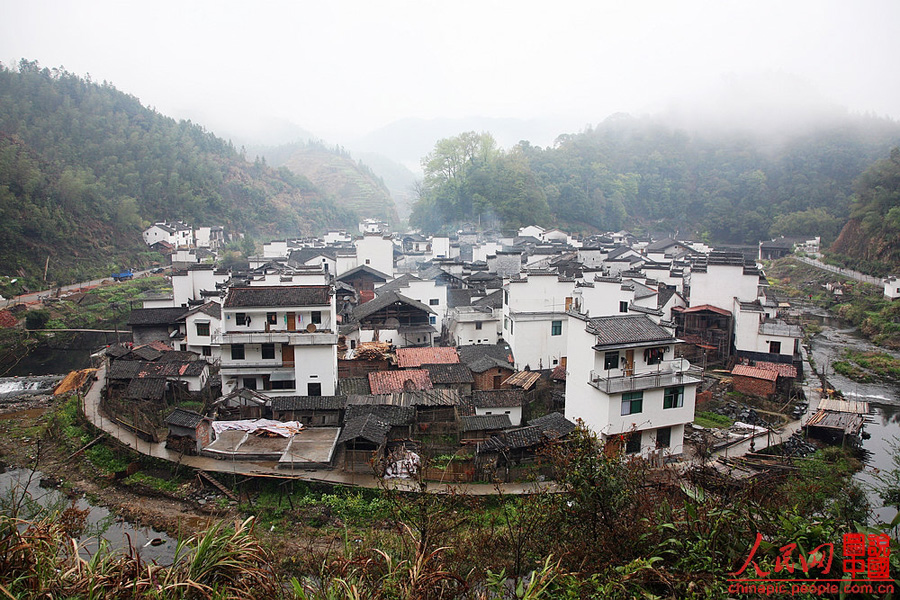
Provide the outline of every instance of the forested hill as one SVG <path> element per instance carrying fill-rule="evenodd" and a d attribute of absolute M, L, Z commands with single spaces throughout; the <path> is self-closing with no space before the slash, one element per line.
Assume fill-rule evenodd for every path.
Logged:
<path fill-rule="evenodd" d="M 845 116 L 795 134 L 785 132 L 776 140 L 739 131 L 699 134 L 671 127 L 656 119 L 617 115 L 582 133 L 560 136 L 553 147 L 539 148 L 524 142 L 507 151 L 499 149 L 490 134 L 469 133 L 440 141 L 423 161 L 426 176 L 421 197 L 413 210 L 410 223 L 426 229 L 438 229 L 454 222 L 495 219 L 502 228 L 533 223 L 576 231 L 617 230 L 621 228 L 699 236 L 716 243 L 752 243 L 777 235 L 821 235 L 826 243 L 833 241 L 849 217 L 853 182 L 871 163 L 888 155 L 891 147 L 900 144 L 900 124 L 882 118 Z"/>
<path fill-rule="evenodd" d="M 355 161 L 349 152 L 338 146 L 326 146 L 322 142 L 311 142 L 292 144 L 263 151 L 267 161 L 274 166 L 283 166 L 313 182 L 316 186 L 336 198 L 340 198 L 343 205 L 356 212 L 360 217 L 375 218 L 387 221 L 395 227 L 399 225 L 399 219 L 397 207 L 385 183 L 368 167 L 360 161 Z"/>
<path fill-rule="evenodd" d="M 338 207 L 308 180 L 285 169 L 273 170 L 260 161 L 248 162 L 229 144 L 188 121 L 177 122 L 141 105 L 140 101 L 105 83 L 101 85 L 62 70 L 41 68 L 35 63 L 22 61 L 15 70 L 0 66 L 0 275 L 17 275 L 36 285 L 50 256 L 48 280 L 60 283 L 103 272 L 116 264 L 137 260 L 144 249 L 140 234 L 143 227 L 156 220 L 182 219 L 194 225 L 222 225 L 231 230 L 270 238 L 307 233 L 329 226 L 349 227 L 357 220 L 352 211 Z"/>

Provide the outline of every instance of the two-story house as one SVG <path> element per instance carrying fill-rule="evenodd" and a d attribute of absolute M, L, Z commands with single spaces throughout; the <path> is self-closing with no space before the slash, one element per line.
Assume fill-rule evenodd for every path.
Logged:
<path fill-rule="evenodd" d="M 566 331 L 567 323 L 566 312 L 572 305 L 575 280 L 560 276 L 554 271 L 533 271 L 513 279 L 503 287 L 503 317 L 502 336 L 511 346 L 517 370 L 522 370 L 528 367 L 533 370 L 552 369 L 563 361 L 566 355 Z"/>
<path fill-rule="evenodd" d="M 683 451 L 684 426 L 693 420 L 697 388 L 702 380 L 702 373 L 682 359 L 675 357 L 675 346 L 682 342 L 645 315 L 630 315 L 589 318 L 571 311 L 568 316 L 568 350 L 565 417 L 572 421 L 579 419 L 605 440 L 622 440 L 627 453 L 649 454 L 657 450 L 678 455 Z"/>
<path fill-rule="evenodd" d="M 337 325 L 335 301 L 331 285 L 310 286 L 234 287 L 229 290 L 222 308 L 222 329 L 213 335 L 213 342 L 220 345 L 223 393 L 227 394 L 238 388 L 264 390 L 269 396 L 299 395 L 308 396 L 335 395 L 337 384 Z"/>

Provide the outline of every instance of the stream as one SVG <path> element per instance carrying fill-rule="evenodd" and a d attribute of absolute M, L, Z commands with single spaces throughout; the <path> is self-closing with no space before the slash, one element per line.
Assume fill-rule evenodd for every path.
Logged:
<path fill-rule="evenodd" d="M 896 467 L 892 458 L 892 447 L 900 442 L 900 383 L 858 383 L 836 373 L 829 367 L 833 361 L 840 360 L 845 349 L 882 352 L 900 358 L 900 353 L 877 346 L 866 339 L 855 327 L 826 313 L 812 311 L 803 316 L 814 318 L 822 324 L 822 332 L 811 338 L 812 355 L 818 370 L 824 369 L 824 375 L 833 388 L 841 391 L 847 399 L 856 399 L 869 402 L 872 412 L 864 429 L 871 437 L 863 441 L 865 468 L 854 477 L 865 487 L 873 512 L 873 521 L 890 522 L 896 514 L 896 510 L 890 507 L 884 507 L 875 489 L 878 484 L 876 475 L 879 470 L 889 470 Z"/>

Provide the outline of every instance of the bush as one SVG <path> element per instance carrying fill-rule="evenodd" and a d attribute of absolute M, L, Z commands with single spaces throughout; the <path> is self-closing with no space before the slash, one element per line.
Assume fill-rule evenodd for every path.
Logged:
<path fill-rule="evenodd" d="M 33 330 L 44 329 L 51 316 L 50 311 L 46 309 L 35 309 L 30 311 L 26 314 L 25 321 L 26 329 Z"/>

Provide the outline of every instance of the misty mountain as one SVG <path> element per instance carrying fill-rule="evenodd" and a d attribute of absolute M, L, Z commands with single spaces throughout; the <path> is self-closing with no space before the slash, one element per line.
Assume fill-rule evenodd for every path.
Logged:
<path fill-rule="evenodd" d="M 238 232 L 267 239 L 313 233 L 328 227 L 348 227 L 356 223 L 356 215 L 335 203 L 308 180 L 285 169 L 272 169 L 259 160 L 248 162 L 231 144 L 188 121 L 178 122 L 145 107 L 136 99 L 105 83 L 100 85 L 59 69 L 41 69 L 37 63 L 22 61 L 17 71 L 0 67 L 0 275 L 17 274 L 31 285 L 40 280 L 49 255 L 49 280 L 62 283 L 106 273 L 118 263 L 136 267 L 148 260 L 140 231 L 152 221 L 182 219 L 193 225 L 223 225 L 228 232 Z"/>

